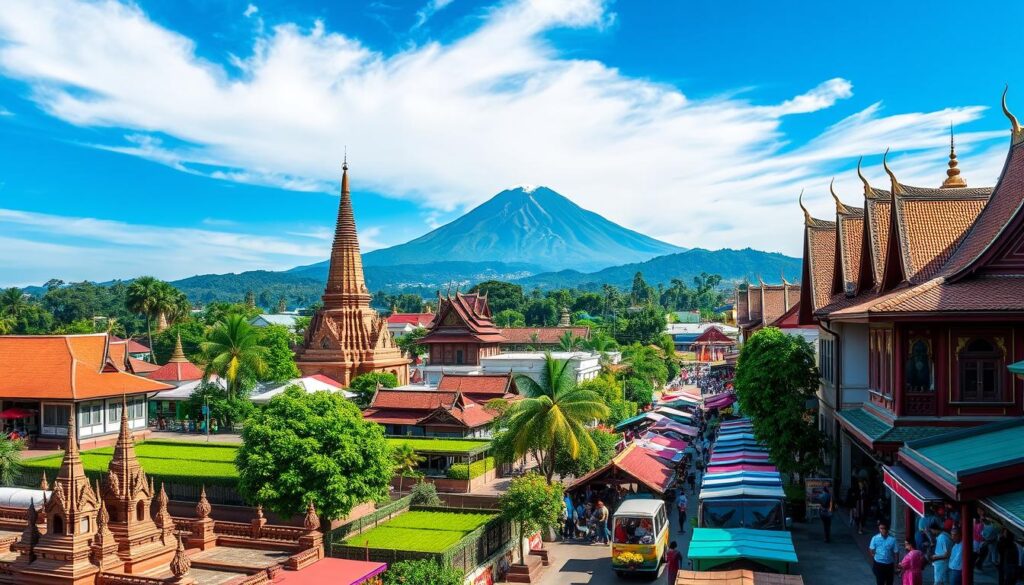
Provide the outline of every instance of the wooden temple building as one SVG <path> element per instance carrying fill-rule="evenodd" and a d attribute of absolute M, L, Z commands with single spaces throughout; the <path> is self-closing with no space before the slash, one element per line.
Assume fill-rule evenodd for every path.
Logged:
<path fill-rule="evenodd" d="M 106 478 L 93 484 L 86 476 L 76 437 L 74 415 L 67 420 L 69 432 L 62 463 L 51 485 L 44 481 L 42 502 L 30 501 L 25 510 L 0 507 L 0 583 L 15 585 L 198 585 L 208 584 L 253 585 L 271 582 L 282 569 L 301 570 L 325 557 L 318 516 L 310 504 L 302 528 L 267 525 L 259 509 L 252 523 L 219 522 L 210 517 L 211 508 L 203 490 L 194 518 L 173 518 L 168 511 L 168 499 L 162 485 L 159 492 L 136 459 L 134 435 L 128 423 L 127 408 L 122 408 L 120 429 Z"/>
<path fill-rule="evenodd" d="M 770 326 L 799 302 L 800 294 L 800 286 L 786 281 L 783 275 L 781 285 L 767 285 L 759 276 L 757 285 L 749 283 L 735 291 L 736 324 L 740 331 L 741 340 L 745 341 L 758 330 L 766 326 Z"/>
<path fill-rule="evenodd" d="M 727 354 L 732 352 L 736 345 L 736 341 L 725 334 L 719 327 L 710 326 L 694 340 L 690 347 L 690 351 L 694 352 L 698 362 L 715 362 L 724 361 Z"/>
<path fill-rule="evenodd" d="M 296 363 L 304 376 L 324 374 L 347 387 L 354 377 L 368 372 L 390 372 L 396 376 L 400 385 L 409 384 L 409 363 L 395 343 L 384 318 L 369 306 L 371 297 L 365 283 L 360 250 L 351 200 L 346 162 L 343 166 L 340 202 L 326 288 L 322 297 L 323 307 L 313 316 L 302 345 L 296 352 Z"/>
<path fill-rule="evenodd" d="M 804 210 L 804 257 L 799 322 L 819 327 L 819 420 L 821 429 L 838 443 L 839 456 L 833 465 L 844 491 L 856 477 L 867 478 L 871 492 L 891 496 L 891 520 L 898 534 L 932 503 L 953 503 L 961 509 L 962 534 L 972 535 L 970 520 L 981 506 L 1019 534 L 1024 534 L 1024 465 L 1020 461 L 1020 445 L 1024 443 L 1024 385 L 1007 367 L 1024 359 L 1024 130 L 1006 106 L 1004 93 L 1003 110 L 1011 124 L 1010 142 L 1004 166 L 995 187 L 970 188 L 961 173 L 952 138 L 945 179 L 936 188 L 904 185 L 883 158 L 889 188 L 874 187 L 857 169 L 864 187 L 864 205 L 855 208 L 835 198 L 835 218 L 819 219 Z M 963 584 L 974 583 L 970 546 L 964 547 Z"/>

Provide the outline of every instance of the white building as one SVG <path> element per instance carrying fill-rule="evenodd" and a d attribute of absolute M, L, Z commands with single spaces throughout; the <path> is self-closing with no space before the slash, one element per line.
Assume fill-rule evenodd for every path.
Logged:
<path fill-rule="evenodd" d="M 539 352 L 510 352 L 487 357 L 481 358 L 481 367 L 484 374 L 501 374 L 505 373 L 524 374 L 538 381 L 545 365 L 545 353 Z M 557 360 L 567 360 L 577 382 L 596 378 L 600 372 L 600 354 L 593 352 L 578 351 L 574 352 L 551 352 L 551 356 Z"/>

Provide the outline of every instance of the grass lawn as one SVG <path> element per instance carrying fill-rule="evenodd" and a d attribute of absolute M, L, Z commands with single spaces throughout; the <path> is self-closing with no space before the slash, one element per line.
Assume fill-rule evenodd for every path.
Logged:
<path fill-rule="evenodd" d="M 239 446 L 233 445 L 160 441 L 139 442 L 135 448 L 139 462 L 148 475 L 152 476 L 156 482 L 165 481 L 172 483 L 222 485 L 234 486 L 237 482 L 238 473 L 233 461 Z M 86 473 L 93 477 L 105 476 L 114 451 L 113 446 L 81 452 L 81 457 Z M 22 464 L 26 471 L 45 471 L 52 481 L 60 465 L 64 454 L 56 454 L 49 456 L 24 460 Z"/>
<path fill-rule="evenodd" d="M 387 437 L 389 445 L 394 446 L 401 443 L 409 443 L 416 452 L 427 453 L 443 453 L 466 454 L 478 451 L 489 446 L 491 441 L 485 440 L 458 440 L 438 438 L 411 438 Z"/>
<path fill-rule="evenodd" d="M 345 540 L 344 544 L 352 546 L 422 552 L 443 552 L 459 541 L 467 534 L 486 523 L 497 515 L 492 514 L 439 512 L 431 511 L 408 511 L 366 532 Z"/>

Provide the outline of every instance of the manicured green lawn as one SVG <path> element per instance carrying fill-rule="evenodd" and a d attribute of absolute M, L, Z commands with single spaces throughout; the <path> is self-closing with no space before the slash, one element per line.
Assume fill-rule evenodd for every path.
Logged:
<path fill-rule="evenodd" d="M 495 515 L 478 513 L 460 513 L 425 511 L 408 511 L 368 531 L 346 540 L 344 544 L 352 546 L 422 552 L 443 552 L 458 542 L 466 535 L 495 517 Z"/>
<path fill-rule="evenodd" d="M 407 443 L 411 445 L 414 450 L 418 452 L 439 453 L 452 453 L 465 454 L 473 452 L 489 446 L 490 441 L 486 440 L 458 440 L 438 438 L 410 438 L 388 437 L 387 440 L 392 446 L 402 443 Z"/>
<path fill-rule="evenodd" d="M 148 475 L 152 476 L 157 483 L 164 481 L 171 483 L 222 485 L 234 486 L 237 482 L 238 473 L 233 461 L 239 446 L 233 445 L 159 441 L 137 443 L 135 449 L 139 462 Z M 115 448 L 107 447 L 82 452 L 81 457 L 86 473 L 92 477 L 104 477 Z M 63 454 L 23 460 L 23 467 L 28 471 L 45 471 L 51 481 L 59 468 Z"/>

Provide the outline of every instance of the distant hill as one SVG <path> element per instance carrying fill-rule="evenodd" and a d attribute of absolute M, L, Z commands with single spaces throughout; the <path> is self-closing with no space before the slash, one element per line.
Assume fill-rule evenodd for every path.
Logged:
<path fill-rule="evenodd" d="M 760 251 L 747 248 L 741 250 L 725 249 L 711 251 L 698 248 L 679 253 L 660 256 L 646 261 L 611 267 L 590 273 L 568 270 L 536 274 L 516 280 L 527 289 L 538 287 L 543 289 L 562 288 L 598 288 L 605 283 L 625 288 L 631 286 L 636 271 L 642 272 L 645 279 L 649 284 L 668 283 L 675 277 L 691 285 L 692 278 L 704 272 L 721 275 L 724 281 L 740 281 L 745 278 L 755 281 L 760 274 L 767 282 L 778 282 L 783 273 L 791 282 L 799 279 L 802 260 L 777 253 Z"/>
<path fill-rule="evenodd" d="M 428 264 L 443 260 L 514 264 L 526 262 L 546 270 L 572 269 L 590 271 L 629 262 L 638 262 L 685 249 L 652 238 L 618 225 L 591 211 L 585 210 L 565 197 L 546 187 L 529 188 L 520 187 L 501 192 L 459 218 L 407 243 L 364 254 L 364 265 L 369 266 L 388 266 L 412 264 Z"/>

